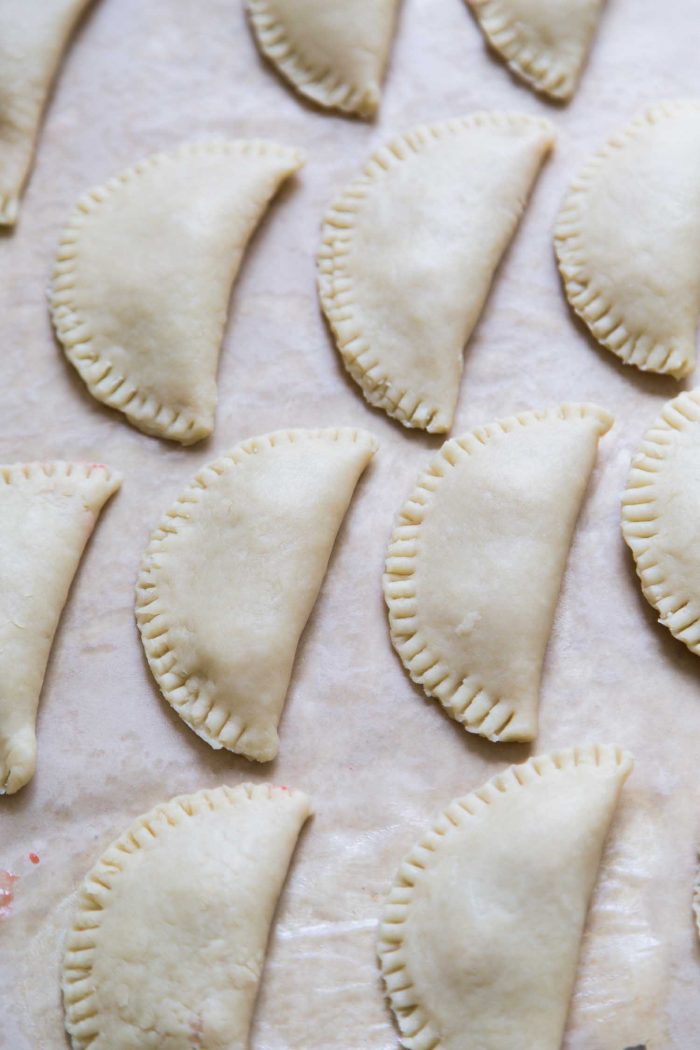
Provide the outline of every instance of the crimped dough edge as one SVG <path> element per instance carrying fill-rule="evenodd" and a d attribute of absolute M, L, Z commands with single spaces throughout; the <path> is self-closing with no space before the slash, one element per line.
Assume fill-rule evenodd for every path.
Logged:
<path fill-rule="evenodd" d="M 453 422 L 440 407 L 426 401 L 421 393 L 405 388 L 401 380 L 392 375 L 374 351 L 362 329 L 362 321 L 354 301 L 355 290 L 353 277 L 348 261 L 352 250 L 357 217 L 362 213 L 363 201 L 382 181 L 395 165 L 410 161 L 412 154 L 421 153 L 440 142 L 443 138 L 486 126 L 501 127 L 516 125 L 539 127 L 554 139 L 554 128 L 548 120 L 524 114 L 481 111 L 474 114 L 430 125 L 419 125 L 383 145 L 370 157 L 361 174 L 348 184 L 329 206 L 322 221 L 322 241 L 317 260 L 319 298 L 346 370 L 359 386 L 366 401 L 374 407 L 382 410 L 408 428 L 422 428 L 431 433 L 446 433 Z M 354 334 L 350 339 L 341 336 L 341 325 L 353 321 Z"/>
<path fill-rule="evenodd" d="M 60 461 L 34 461 L 0 466 L 0 483 L 32 489 L 37 483 L 42 484 L 46 479 L 61 480 L 70 479 L 76 483 L 76 490 L 81 481 L 100 478 L 104 483 L 107 491 L 111 494 L 120 487 L 122 479 L 120 474 L 103 464 Z"/>
<path fill-rule="evenodd" d="M 298 429 L 282 430 L 249 439 L 237 445 L 226 454 L 202 467 L 179 498 L 167 512 L 152 535 L 143 556 L 136 586 L 136 617 L 148 663 L 164 697 L 191 729 L 215 750 L 224 749 L 257 761 L 269 761 L 271 756 L 254 754 L 244 742 L 250 725 L 213 701 L 201 716 L 193 713 L 200 698 L 200 689 L 191 687 L 191 677 L 180 670 L 177 653 L 169 641 L 170 624 L 168 612 L 159 590 L 158 571 L 151 560 L 162 551 L 169 535 L 196 524 L 196 511 L 205 491 L 216 484 L 220 477 L 232 470 L 248 456 L 271 450 L 285 442 L 316 441 L 364 443 L 374 452 L 377 447 L 376 439 L 368 432 L 357 428 L 343 427 L 314 430 Z"/>
<path fill-rule="evenodd" d="M 108 905 L 114 882 L 134 854 L 147 842 L 158 837 L 158 827 L 174 826 L 203 812 L 232 808 L 251 800 L 281 798 L 298 801 L 303 806 L 305 818 L 311 814 L 309 798 L 302 792 L 268 784 L 243 783 L 233 787 L 223 786 L 177 797 L 156 806 L 136 820 L 126 831 L 110 844 L 85 878 L 80 888 L 76 913 L 66 939 L 63 967 L 62 986 L 66 1027 L 75 1050 L 86 1050 L 100 1034 L 100 1016 L 96 1001 L 96 993 L 92 981 L 92 969 L 102 913 Z"/>
<path fill-rule="evenodd" d="M 555 778 L 560 772 L 584 765 L 591 765 L 611 770 L 618 769 L 625 779 L 633 768 L 633 759 L 629 752 L 613 745 L 590 745 L 566 749 L 531 758 L 522 765 L 514 765 L 489 780 L 479 789 L 453 801 L 435 818 L 430 829 L 403 860 L 389 894 L 379 928 L 377 952 L 385 986 L 385 993 L 396 1019 L 402 1044 L 410 1050 L 441 1050 L 442 1044 L 438 1030 L 421 1004 L 410 971 L 402 927 L 409 918 L 414 890 L 429 870 L 433 855 L 439 851 L 441 842 L 460 829 L 477 813 L 502 795 L 525 788 L 543 778 Z"/>
<path fill-rule="evenodd" d="M 593 404 L 565 403 L 556 408 L 529 411 L 484 425 L 459 437 L 447 440 L 418 480 L 412 492 L 399 511 L 388 548 L 383 583 L 385 601 L 387 606 L 392 644 L 411 679 L 423 688 L 427 696 L 437 698 L 449 715 L 471 732 L 495 742 L 531 740 L 533 736 L 508 729 L 517 720 L 518 708 L 489 691 L 476 675 L 469 674 L 461 679 L 451 671 L 442 655 L 429 647 L 420 618 L 415 580 L 419 570 L 422 524 L 438 491 L 442 478 L 469 456 L 480 452 L 491 443 L 502 440 L 522 428 L 549 421 L 594 418 L 597 423 L 598 434 L 601 438 L 613 425 L 613 418 L 607 411 Z M 410 633 L 404 626 L 406 619 L 415 621 Z"/>
<path fill-rule="evenodd" d="M 537 91 L 558 101 L 568 102 L 574 94 L 582 68 L 562 61 L 548 49 L 544 47 L 536 49 L 523 35 L 521 25 L 507 9 L 507 0 L 468 0 L 468 5 L 489 44 L 505 61 L 515 74 Z"/>
<path fill-rule="evenodd" d="M 267 0 L 246 0 L 246 6 L 256 42 L 261 52 L 298 92 L 319 106 L 370 119 L 376 114 L 381 98 L 379 85 L 350 83 L 338 77 L 331 68 L 323 68 L 310 63 L 299 51 L 290 39 L 285 24 L 271 8 Z"/>
<path fill-rule="evenodd" d="M 640 447 L 633 459 L 622 502 L 622 530 L 624 538 L 633 555 L 637 572 L 645 598 L 659 614 L 659 621 L 670 630 L 673 636 L 683 643 L 696 655 L 700 655 L 700 601 L 686 593 L 679 594 L 672 589 L 664 569 L 663 558 L 655 551 L 655 543 L 660 536 L 656 486 L 657 475 L 663 472 L 667 451 L 674 442 L 676 433 L 697 427 L 700 442 L 700 390 L 684 391 L 664 406 L 658 419 L 645 434 Z"/>
<path fill-rule="evenodd" d="M 188 445 L 203 439 L 212 432 L 211 420 L 185 410 L 177 411 L 158 401 L 155 396 L 143 393 L 128 375 L 115 374 L 114 366 L 92 347 L 93 334 L 89 320 L 80 314 L 73 295 L 76 284 L 76 260 L 80 252 L 80 237 L 93 212 L 106 200 L 119 192 L 123 186 L 161 166 L 176 163 L 184 158 L 205 154 L 276 156 L 286 159 L 293 172 L 304 163 L 303 151 L 262 140 L 208 140 L 186 143 L 172 151 L 153 154 L 111 177 L 103 184 L 86 192 L 77 202 L 61 236 L 48 292 L 49 306 L 56 332 L 68 358 L 96 400 L 123 413 L 132 424 L 145 433 Z"/>
<path fill-rule="evenodd" d="M 581 318 L 597 341 L 627 364 L 637 366 L 640 370 L 670 375 L 679 380 L 690 373 L 694 366 L 694 359 L 687 360 L 684 353 L 662 341 L 650 347 L 648 334 L 629 330 L 625 320 L 600 284 L 590 266 L 586 252 L 582 214 L 584 201 L 595 190 L 598 178 L 604 171 L 607 160 L 616 152 L 647 131 L 649 127 L 689 111 L 700 114 L 700 101 L 691 99 L 661 102 L 636 117 L 621 131 L 612 136 L 601 149 L 590 157 L 567 191 L 557 218 L 554 234 L 554 246 L 567 300 L 574 311 Z"/>

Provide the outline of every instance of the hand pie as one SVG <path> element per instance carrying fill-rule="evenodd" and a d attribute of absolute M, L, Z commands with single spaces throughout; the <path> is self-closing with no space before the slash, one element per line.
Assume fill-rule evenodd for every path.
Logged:
<path fill-rule="evenodd" d="M 444 444 L 399 512 L 387 555 L 384 585 L 392 642 L 410 676 L 468 730 L 494 741 L 530 741 L 536 737 L 542 667 L 576 520 L 596 458 L 598 440 L 612 425 L 611 415 L 594 405 L 564 404 L 558 408 L 526 413 L 486 425 Z"/>
<path fill-rule="evenodd" d="M 560 1050 L 576 973 L 580 943 L 608 829 L 633 759 L 614 747 L 582 747 L 533 758 L 498 775 L 475 792 L 451 803 L 402 863 L 388 899 L 380 929 L 378 951 L 388 996 L 406 1048 L 419 1050 Z"/>
<path fill-rule="evenodd" d="M 36 763 L 36 716 L 43 680 L 56 628 L 81 556 L 104 503 L 119 487 L 122 480 L 105 466 L 56 462 L 20 464 L 0 467 L 0 685 L 0 794 L 13 794 L 33 777 Z"/>
<path fill-rule="evenodd" d="M 625 362 L 646 370 L 682 378 L 694 368 L 696 328 L 700 302 L 700 101 L 660 103 L 635 120 L 589 160 L 573 183 L 563 203 L 555 231 L 555 247 L 569 304 L 587 325 L 595 338 Z"/>
<path fill-rule="evenodd" d="M 683 393 L 665 405 L 659 419 L 645 435 L 640 450 L 634 457 L 623 500 L 622 527 L 625 540 L 632 551 L 644 595 L 659 614 L 659 621 L 693 652 L 700 656 L 700 390 Z"/>
<path fill-rule="evenodd" d="M 143 560 L 137 588 L 136 613 L 148 662 L 165 698 L 198 736 L 217 749 L 223 747 L 257 761 L 271 761 L 278 752 L 277 727 L 289 684 L 298 641 L 317 598 L 337 534 L 359 478 L 376 449 L 375 440 L 365 431 L 342 428 L 330 430 L 291 430 L 249 439 L 202 469 L 153 534 Z"/>
<path fill-rule="evenodd" d="M 521 115 L 481 113 L 428 127 L 418 127 L 386 145 L 373 156 L 363 172 L 334 202 L 324 218 L 322 247 L 319 256 L 319 289 L 322 306 L 336 339 L 346 369 L 361 388 L 366 400 L 406 425 L 441 434 L 451 427 L 459 392 L 463 351 L 484 305 L 495 270 L 515 230 L 541 164 L 555 137 L 548 121 Z"/>
<path fill-rule="evenodd" d="M 246 0 L 252 27 L 260 50 L 299 93 L 322 107 L 338 110 L 368 118 L 374 115 L 379 105 L 382 80 L 393 36 L 399 0 Z"/>
<path fill-rule="evenodd" d="M 573 95 L 593 39 L 604 0 L 467 0 L 489 44 L 502 56 L 512 72 L 538 91 L 560 101 L 568 101 Z"/>
<path fill-rule="evenodd" d="M 146 433 L 190 445 L 212 432 L 216 402 L 216 370 L 230 294 L 248 241 L 280 184 L 304 163 L 300 151 L 257 140 L 187 144 L 173 153 L 151 156 L 84 196 L 78 203 L 61 240 L 50 295 L 54 325 L 68 357 L 96 399 L 124 413 L 130 422 Z"/>
<path fill-rule="evenodd" d="M 67 935 L 63 979 L 66 1026 L 75 1050 L 145 1050 L 146 1046 L 171 1050 L 246 1048 L 273 914 L 301 828 L 311 812 L 305 794 L 267 785 L 242 784 L 234 788 L 222 787 L 172 799 L 141 817 L 108 848 L 81 885 L 74 922 Z"/>
<path fill-rule="evenodd" d="M 93 0 L 0 0 L 0 158 L 0 225 L 12 226 L 17 219 L 20 197 L 29 173 L 43 111 L 63 53 L 75 25 Z"/>

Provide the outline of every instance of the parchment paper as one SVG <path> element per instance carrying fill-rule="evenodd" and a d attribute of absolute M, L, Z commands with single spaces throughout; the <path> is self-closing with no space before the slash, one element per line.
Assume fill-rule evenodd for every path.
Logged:
<path fill-rule="evenodd" d="M 314 259 L 322 210 L 376 144 L 401 128 L 486 107 L 550 115 L 560 131 L 556 154 L 544 171 L 468 352 L 455 434 L 493 418 L 570 399 L 597 401 L 615 412 L 618 424 L 605 440 L 572 550 L 545 670 L 538 751 L 585 742 L 613 741 L 632 749 L 637 759 L 608 851 L 587 931 L 566 1050 L 687 1050 L 700 1042 L 700 961 L 690 912 L 698 833 L 700 662 L 661 628 L 643 600 L 619 531 L 619 502 L 632 452 L 665 401 L 680 389 L 673 380 L 645 377 L 596 347 L 567 312 L 553 261 L 550 231 L 565 187 L 590 152 L 641 108 L 660 99 L 700 92 L 700 28 L 696 0 L 610 0 L 582 87 L 569 108 L 551 107 L 517 84 L 488 52 L 462 0 L 405 0 L 379 121 L 374 127 L 318 113 L 299 102 L 259 59 L 237 0 L 100 0 L 78 33 L 49 112 L 18 230 L 0 241 L 0 314 L 4 324 L 0 366 L 0 462 L 57 457 L 104 460 L 125 474 L 124 487 L 104 513 L 76 579 L 54 646 L 39 716 L 39 771 L 29 788 L 0 803 L 0 867 L 20 875 L 10 915 L 0 922 L 0 1046 L 5 1050 L 65 1050 L 58 985 L 61 936 L 71 915 L 71 893 L 103 848 L 140 813 L 177 793 L 250 779 L 292 784 L 311 793 L 318 813 L 301 840 L 272 938 L 253 1037 L 254 1050 L 393 1050 L 399 1043 L 381 993 L 373 946 L 377 917 L 399 861 L 439 808 L 528 752 L 528 748 L 495 746 L 468 735 L 412 687 L 390 646 L 379 584 L 393 516 L 438 441 L 407 431 L 367 407 L 342 370 L 316 305 Z M 348 514 L 319 600 L 301 644 L 283 722 L 280 759 L 264 768 L 209 749 L 163 703 L 145 665 L 133 618 L 133 585 L 150 530 L 199 466 L 245 437 L 285 426 L 359 425 L 373 430 L 382 446 Z M 145 437 L 91 399 L 54 343 L 43 294 L 60 229 L 76 196 L 142 156 L 192 137 L 221 134 L 272 138 L 308 149 L 309 165 L 281 196 L 255 239 L 234 294 L 220 368 L 220 404 L 215 436 L 188 451 Z"/>

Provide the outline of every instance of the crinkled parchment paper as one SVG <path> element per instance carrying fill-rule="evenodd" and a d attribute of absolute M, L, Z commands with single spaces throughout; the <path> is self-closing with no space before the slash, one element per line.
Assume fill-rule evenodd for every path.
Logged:
<path fill-rule="evenodd" d="M 690 911 L 698 828 L 700 662 L 660 627 L 641 596 L 619 529 L 619 500 L 633 449 L 677 384 L 625 369 L 606 351 L 597 350 L 566 309 L 553 261 L 550 232 L 564 188 L 591 150 L 647 103 L 700 91 L 697 0 L 610 0 L 582 88 L 569 108 L 550 107 L 517 84 L 487 51 L 462 0 L 405 0 L 380 119 L 375 127 L 321 114 L 301 104 L 259 59 L 237 0 L 100 0 L 79 31 L 49 111 L 34 175 L 16 232 L 0 239 L 0 315 L 4 321 L 0 365 L 0 462 L 57 457 L 105 461 L 124 473 L 124 487 L 104 513 L 75 582 L 55 643 L 39 716 L 39 773 L 18 796 L 0 801 L 0 868 L 17 873 L 14 906 L 0 924 L 0 1046 L 5 1050 L 65 1050 L 58 990 L 60 947 L 75 887 L 104 847 L 137 816 L 162 799 L 206 786 L 267 778 L 308 790 L 318 811 L 302 838 L 272 938 L 253 1037 L 254 1050 L 391 1050 L 399 1044 L 381 993 L 373 949 L 377 917 L 398 863 L 437 809 L 528 752 L 524 747 L 497 747 L 468 735 L 411 686 L 389 644 L 379 579 L 392 518 L 438 441 L 407 431 L 367 407 L 339 364 L 316 305 L 314 258 L 322 209 L 377 143 L 401 128 L 485 107 L 550 115 L 560 135 L 467 354 L 456 433 L 498 416 L 569 399 L 594 400 L 613 410 L 618 422 L 603 445 L 574 543 L 546 664 L 538 751 L 590 741 L 617 742 L 633 751 L 637 760 L 611 840 L 586 935 L 566 1050 L 689 1050 L 700 1038 L 700 965 Z M 266 768 L 208 749 L 162 702 L 145 664 L 133 619 L 133 585 L 150 530 L 199 466 L 243 438 L 280 427 L 337 425 L 367 426 L 381 445 L 347 516 L 320 599 L 302 640 L 283 722 L 280 758 Z M 60 228 L 78 194 L 144 155 L 192 137 L 221 134 L 270 138 L 307 148 L 309 164 L 282 194 L 255 239 L 234 294 L 220 368 L 220 403 L 215 436 L 187 451 L 141 435 L 90 398 L 53 341 L 43 295 Z"/>

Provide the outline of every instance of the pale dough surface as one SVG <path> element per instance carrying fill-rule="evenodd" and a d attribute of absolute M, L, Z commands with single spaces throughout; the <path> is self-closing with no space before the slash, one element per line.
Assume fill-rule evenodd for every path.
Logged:
<path fill-rule="evenodd" d="M 468 730 L 497 742 L 532 741 L 536 736 L 542 667 L 574 530 L 596 457 L 598 440 L 612 426 L 612 416 L 599 406 L 567 404 L 493 422 L 447 442 L 417 481 L 411 496 L 399 511 L 387 556 L 384 586 L 393 643 L 411 677 L 440 702 Z"/>
<path fill-rule="evenodd" d="M 465 348 L 484 306 L 499 262 L 516 230 L 541 166 L 555 139 L 552 124 L 518 113 L 481 112 L 410 129 L 386 143 L 367 160 L 362 171 L 329 206 L 324 215 L 319 260 L 319 295 L 345 366 L 370 404 L 380 407 L 407 426 L 439 433 L 450 430 L 458 400 Z"/>
<path fill-rule="evenodd" d="M 603 441 L 571 551 L 546 661 L 536 753 L 597 740 L 613 741 L 635 754 L 635 770 L 625 787 L 586 933 L 565 1050 L 689 1050 L 700 1031 L 700 972 L 691 907 L 700 806 L 696 741 L 700 726 L 700 663 L 660 625 L 642 594 L 620 532 L 620 500 L 634 452 L 677 385 L 621 366 L 571 322 L 552 257 L 551 231 L 564 191 L 589 154 L 647 103 L 696 90 L 700 31 L 695 0 L 674 0 L 674 19 L 653 0 L 618 0 L 610 6 L 579 90 L 567 110 L 553 111 L 484 54 L 483 38 L 460 1 L 412 0 L 401 19 L 377 128 L 307 111 L 262 65 L 239 8 L 228 0 L 104 0 L 87 20 L 59 82 L 16 234 L 0 241 L 0 303 L 3 319 L 0 461 L 53 457 L 106 462 L 125 477 L 93 535 L 54 643 L 40 710 L 41 762 L 32 784 L 1 806 L 0 867 L 18 874 L 10 917 L 0 919 L 0 964 L 3 1000 L 1 1050 L 63 1050 L 58 937 L 72 917 L 71 894 L 104 848 L 138 816 L 163 798 L 225 783 L 270 780 L 304 790 L 313 798 L 317 814 L 301 840 L 273 935 L 253 1032 L 253 1050 L 397 1050 L 398 1038 L 383 1000 L 374 951 L 377 920 L 400 861 L 438 810 L 530 752 L 474 739 L 413 688 L 390 644 L 380 582 L 394 514 L 441 443 L 367 408 L 354 384 L 346 381 L 314 298 L 315 260 L 322 212 L 374 149 L 400 129 L 485 107 L 545 115 L 558 125 L 559 143 L 543 172 L 468 349 L 454 434 L 535 406 L 587 400 L 608 407 L 617 423 Z M 346 516 L 319 599 L 302 638 L 281 727 L 284 748 L 274 766 L 261 768 L 200 743 L 161 700 L 142 654 L 133 615 L 133 589 L 150 532 L 199 468 L 243 439 L 288 426 L 358 426 L 373 432 L 380 446 Z M 260 137 L 306 149 L 309 160 L 254 238 L 239 276 L 221 358 L 217 428 L 210 442 L 187 450 L 146 438 L 94 401 L 53 342 L 43 293 L 66 214 L 81 191 L 155 150 L 173 148 L 199 131 L 205 136 Z"/>
<path fill-rule="evenodd" d="M 400 865 L 382 917 L 377 946 L 387 990 L 401 1029 L 404 1045 L 413 1050 L 464 1050 L 472 1046 L 487 1050 L 560 1050 L 579 954 L 580 941 L 605 842 L 621 788 L 632 767 L 632 757 L 617 747 L 593 745 L 540 756 L 510 769 L 460 799 L 452 801 L 432 823 Z"/>
<path fill-rule="evenodd" d="M 310 814 L 309 799 L 304 793 L 267 784 L 242 784 L 233 789 L 225 786 L 165 801 L 132 822 L 95 863 L 80 886 L 74 917 L 67 933 L 62 983 L 66 1005 L 67 1026 L 75 1050 L 187 1050 L 196 1045 L 218 1050 L 244 1050 L 263 968 L 269 929 L 301 826 Z"/>
<path fill-rule="evenodd" d="M 0 225 L 11 225 L 16 221 L 23 189 L 31 168 L 36 141 L 39 137 L 42 114 L 65 49 L 75 25 L 92 0 L 42 0 L 41 4 L 21 0 L 0 0 Z"/>
<path fill-rule="evenodd" d="M 467 0 L 480 24 L 488 41 L 504 59 L 513 71 L 538 90 L 559 100 L 568 100 L 574 92 L 594 35 L 604 0 Z"/>
<path fill-rule="evenodd" d="M 261 51 L 299 93 L 319 105 L 369 118 L 375 113 L 380 103 L 382 80 L 392 41 L 399 0 L 246 0 L 251 24 Z"/>
<path fill-rule="evenodd" d="M 618 131 L 584 164 L 568 190 L 557 221 L 554 241 L 569 302 L 600 342 L 627 363 L 646 371 L 666 373 L 681 379 L 694 369 L 697 320 L 700 313 L 700 278 L 696 262 L 700 248 L 700 100 L 664 100 L 646 109 Z"/>
<path fill-rule="evenodd" d="M 205 467 L 164 515 L 143 556 L 136 594 L 136 614 L 147 660 L 164 696 L 188 725 L 214 748 L 223 747 L 254 760 L 268 762 L 276 756 L 279 744 L 277 732 L 299 640 L 323 582 L 334 543 L 359 478 L 377 447 L 370 433 L 349 428 L 319 430 L 298 429 L 254 437 Z"/>
<path fill-rule="evenodd" d="M 217 363 L 231 291 L 249 239 L 282 181 L 304 164 L 300 151 L 257 140 L 219 140 L 183 144 L 177 150 L 136 160 L 133 166 L 83 194 L 73 209 L 59 244 L 51 285 L 51 307 L 58 339 L 94 397 L 119 410 L 143 432 L 190 444 L 211 434 L 214 426 Z"/>

